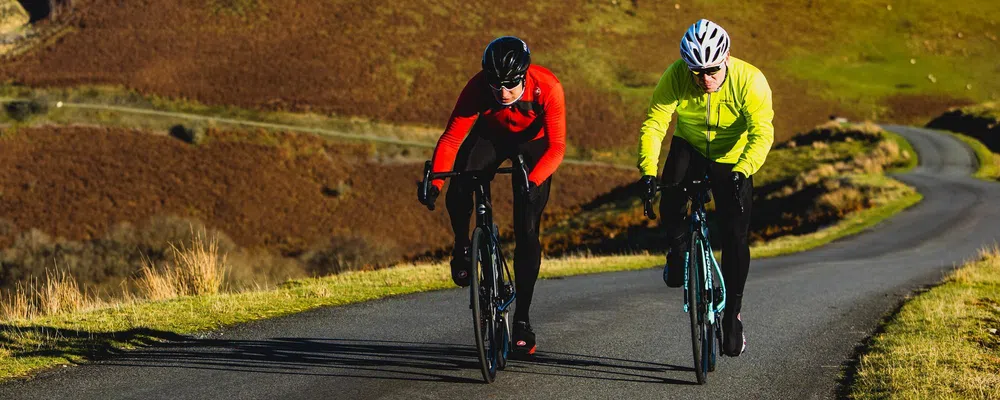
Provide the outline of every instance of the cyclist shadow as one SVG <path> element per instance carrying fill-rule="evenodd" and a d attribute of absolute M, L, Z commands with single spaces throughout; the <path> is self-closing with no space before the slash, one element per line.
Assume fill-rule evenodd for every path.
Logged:
<path fill-rule="evenodd" d="M 146 367 L 275 374 L 302 376 L 323 376 L 386 380 L 420 381 L 481 384 L 478 361 L 475 348 L 470 345 L 398 341 L 304 338 L 277 338 L 262 340 L 231 340 L 186 338 L 156 344 L 136 350 L 126 351 L 107 359 L 102 365 Z M 671 371 L 694 371 L 688 367 L 595 356 L 553 352 L 538 352 L 528 362 L 513 360 L 505 371 L 579 378 L 647 383 L 693 384 L 685 381 L 664 378 L 664 373 Z"/>
<path fill-rule="evenodd" d="M 309 376 L 349 377 L 373 379 L 467 383 L 482 383 L 481 379 L 466 377 L 468 371 L 477 371 L 478 367 L 475 350 L 472 346 L 447 344 L 392 341 L 303 338 L 276 338 L 264 340 L 236 340 L 194 339 L 157 344 L 138 350 L 126 351 L 102 363 L 115 366 L 169 368 Z"/>
<path fill-rule="evenodd" d="M 525 362 L 534 367 L 525 373 L 579 378 L 642 383 L 663 383 L 679 385 L 696 385 L 696 382 L 668 378 L 663 375 L 672 371 L 685 372 L 694 372 L 694 368 L 668 364 L 609 357 L 556 352 L 538 352 L 529 357 L 519 356 L 512 357 L 515 363 Z M 539 371 L 538 368 L 551 368 L 551 370 Z"/>

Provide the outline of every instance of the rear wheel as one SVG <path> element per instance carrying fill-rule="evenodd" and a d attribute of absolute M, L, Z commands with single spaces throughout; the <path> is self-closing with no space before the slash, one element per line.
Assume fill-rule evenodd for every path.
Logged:
<path fill-rule="evenodd" d="M 492 257 L 488 244 L 487 233 L 478 227 L 473 231 L 471 253 L 470 290 L 475 340 L 482 374 L 486 383 L 492 383 L 495 379 L 497 370 L 495 345 L 496 341 L 495 307 L 493 303 L 493 284 L 491 264 Z"/>
<path fill-rule="evenodd" d="M 699 238 L 696 232 L 691 238 L 689 256 L 687 265 L 688 269 L 687 292 L 688 309 L 691 325 L 691 336 L 695 371 L 698 384 L 705 384 L 707 370 L 703 351 L 704 327 L 702 319 L 704 303 L 702 298 L 704 289 L 699 278 L 702 269 L 701 265 L 703 258 L 700 249 Z"/>
<path fill-rule="evenodd" d="M 716 341 L 714 335 L 715 334 L 714 325 L 709 323 L 710 322 L 706 321 L 701 324 L 703 337 L 703 351 L 706 367 L 706 372 L 714 372 L 716 365 L 716 354 L 717 350 L 715 345 Z"/>

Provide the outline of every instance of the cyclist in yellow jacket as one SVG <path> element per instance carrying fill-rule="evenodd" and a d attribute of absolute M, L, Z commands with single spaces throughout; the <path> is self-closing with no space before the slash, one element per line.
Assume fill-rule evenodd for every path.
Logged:
<path fill-rule="evenodd" d="M 721 223 L 722 269 L 727 291 L 727 302 L 723 319 L 723 353 L 736 357 L 746 349 L 746 342 L 740 315 L 743 293 L 750 262 L 748 231 L 752 206 L 753 176 L 762 166 L 773 142 L 773 115 L 771 91 L 763 73 L 751 64 L 730 55 L 730 37 L 722 27 L 704 18 L 690 26 L 680 43 L 681 58 L 668 67 L 656 87 L 641 129 L 638 160 L 644 197 L 651 198 L 655 193 L 660 148 L 673 114 L 677 112 L 677 123 L 660 182 L 665 187 L 660 205 L 662 224 L 668 232 L 668 253 L 663 277 L 669 287 L 679 287 L 683 285 L 684 252 L 688 245 L 687 196 L 678 185 L 708 176 Z"/>

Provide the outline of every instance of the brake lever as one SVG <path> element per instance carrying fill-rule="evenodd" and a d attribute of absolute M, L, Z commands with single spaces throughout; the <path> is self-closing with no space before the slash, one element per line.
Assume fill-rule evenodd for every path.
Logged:
<path fill-rule="evenodd" d="M 529 188 L 528 173 L 526 162 L 525 162 L 522 154 L 518 154 L 516 158 L 517 166 L 520 170 L 522 175 L 523 180 L 522 181 L 524 186 L 523 189 L 526 194 Z"/>
<path fill-rule="evenodd" d="M 422 182 L 419 183 L 420 187 L 420 191 L 418 200 L 427 207 L 431 210 L 433 210 L 433 206 L 427 206 L 427 200 L 430 182 L 431 168 L 431 160 L 426 160 L 424 166 L 424 173 Z"/>
<path fill-rule="evenodd" d="M 644 214 L 647 218 L 651 220 L 655 220 L 657 217 L 653 209 L 652 204 L 652 199 L 644 199 Z"/>

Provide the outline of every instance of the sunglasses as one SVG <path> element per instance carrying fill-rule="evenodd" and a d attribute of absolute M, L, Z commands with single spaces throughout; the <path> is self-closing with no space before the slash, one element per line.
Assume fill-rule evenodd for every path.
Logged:
<path fill-rule="evenodd" d="M 489 85 L 493 90 L 498 92 L 502 90 L 502 89 L 506 89 L 511 90 L 519 86 L 523 81 L 523 79 L 516 79 L 512 80 L 497 82 L 490 82 Z"/>
<path fill-rule="evenodd" d="M 693 69 L 689 70 L 696 76 L 704 75 L 713 76 L 723 69 L 721 65 L 717 66 L 703 69 Z"/>

